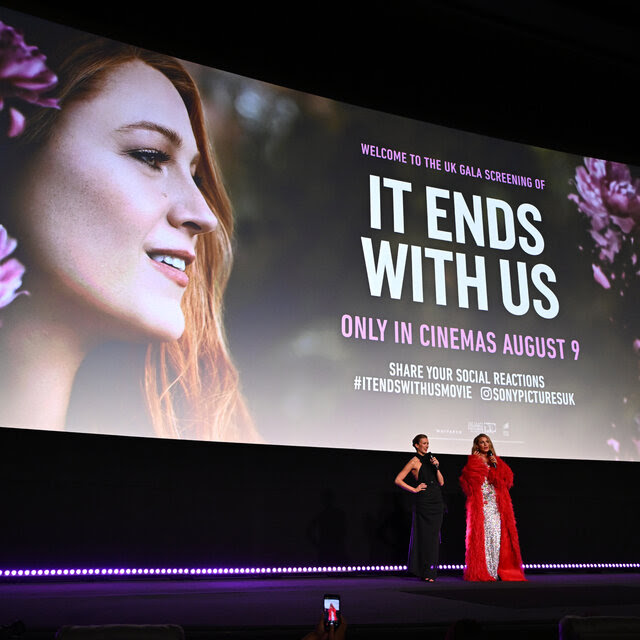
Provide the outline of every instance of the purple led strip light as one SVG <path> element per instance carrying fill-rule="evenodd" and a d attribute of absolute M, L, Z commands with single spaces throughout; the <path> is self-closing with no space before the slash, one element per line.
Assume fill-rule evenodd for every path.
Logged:
<path fill-rule="evenodd" d="M 303 575 L 328 573 L 341 574 L 398 572 L 407 570 L 406 565 L 342 565 L 337 566 L 254 567 L 250 568 L 90 568 L 76 569 L 72 568 L 58 569 L 0 569 L 0 579 L 43 578 L 75 578 L 90 579 L 138 577 L 178 577 L 255 576 Z M 526 570 L 640 569 L 640 563 L 534 563 L 523 565 Z M 440 570 L 462 571 L 465 566 L 460 564 L 439 565 Z"/>
<path fill-rule="evenodd" d="M 243 575 L 289 575 L 330 573 L 394 572 L 407 570 L 407 566 L 399 565 L 344 565 L 340 566 L 303 566 L 279 567 L 225 568 L 137 568 L 45 569 L 0 569 L 0 578 L 43 577 L 63 578 L 72 577 L 87 578 L 130 577 L 150 576 L 171 577 L 177 576 L 200 577 Z"/>

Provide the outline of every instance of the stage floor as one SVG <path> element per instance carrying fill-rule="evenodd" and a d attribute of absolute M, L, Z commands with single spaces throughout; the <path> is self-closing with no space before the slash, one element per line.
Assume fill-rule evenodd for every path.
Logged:
<path fill-rule="evenodd" d="M 435 584 L 427 584 L 406 576 L 312 577 L 290 577 L 263 579 L 128 580 L 99 582 L 0 583 L 0 626 L 19 619 L 26 625 L 25 639 L 53 637 L 56 629 L 63 625 L 175 623 L 184 627 L 187 639 L 218 638 L 301 638 L 318 623 L 323 593 L 341 593 L 343 612 L 348 624 L 347 638 L 444 638 L 448 628 L 457 620 L 470 619 L 478 621 L 491 637 L 506 637 L 517 631 L 518 637 L 557 638 L 558 621 L 565 615 L 640 617 L 640 573 L 529 574 L 527 583 L 466 583 L 458 576 L 441 576 Z"/>

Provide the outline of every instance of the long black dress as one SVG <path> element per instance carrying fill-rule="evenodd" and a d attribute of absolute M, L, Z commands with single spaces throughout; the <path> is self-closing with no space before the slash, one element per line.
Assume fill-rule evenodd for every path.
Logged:
<path fill-rule="evenodd" d="M 422 464 L 418 473 L 418 483 L 424 483 L 428 486 L 426 490 L 414 494 L 413 512 L 411 534 L 409 549 L 408 568 L 409 572 L 423 579 L 436 577 L 439 554 L 440 534 L 444 510 L 444 505 L 441 488 L 437 480 L 435 467 L 431 463 L 428 456 L 422 456 L 416 454 Z"/>

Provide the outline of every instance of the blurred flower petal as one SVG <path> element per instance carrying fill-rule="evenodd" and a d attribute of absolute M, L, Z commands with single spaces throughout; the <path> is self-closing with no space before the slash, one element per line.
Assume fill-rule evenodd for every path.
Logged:
<path fill-rule="evenodd" d="M 10 111 L 10 125 L 7 134 L 9 138 L 17 137 L 24 130 L 25 124 L 25 116 L 11 106 Z"/>
<path fill-rule="evenodd" d="M 54 98 L 44 98 L 40 94 L 53 88 L 57 83 L 57 77 L 46 65 L 46 57 L 34 46 L 28 46 L 25 42 L 22 35 L 12 27 L 0 21 L 0 111 L 7 101 L 21 101 L 44 107 L 51 107 L 58 108 L 58 101 Z M 24 128 L 25 122 L 24 116 L 18 111 L 12 108 L 10 114 L 9 137 L 14 137 L 20 134 Z"/>
<path fill-rule="evenodd" d="M 10 237 L 4 227 L 0 224 L 0 261 L 1 261 L 13 252 L 17 244 L 16 240 Z"/>
<path fill-rule="evenodd" d="M 623 233 L 628 234 L 632 231 L 635 224 L 633 218 L 621 218 L 617 216 L 611 216 L 611 220 L 621 229 Z"/>
<path fill-rule="evenodd" d="M 0 265 L 0 308 L 4 307 L 11 303 L 17 296 L 27 292 L 18 290 L 22 283 L 22 279 L 25 269 L 21 263 L 15 259 L 11 259 Z"/>
<path fill-rule="evenodd" d="M 592 265 L 594 280 L 599 284 L 605 289 L 610 289 L 611 285 L 609 281 L 602 271 L 600 267 L 596 264 Z"/>
<path fill-rule="evenodd" d="M 9 236 L 4 227 L 0 224 L 0 308 L 7 306 L 19 295 L 28 293 L 25 291 L 18 291 L 22 283 L 22 277 L 25 271 L 24 266 L 17 260 L 12 258 L 3 262 L 2 261 L 13 252 L 17 244 L 15 240 Z"/>

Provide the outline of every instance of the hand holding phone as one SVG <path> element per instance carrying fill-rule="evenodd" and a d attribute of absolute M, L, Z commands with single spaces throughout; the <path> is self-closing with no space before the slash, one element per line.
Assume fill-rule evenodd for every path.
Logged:
<path fill-rule="evenodd" d="M 324 623 L 327 630 L 331 627 L 337 628 L 340 624 L 341 620 L 341 609 L 340 596 L 336 594 L 325 594 L 323 598 Z"/>

